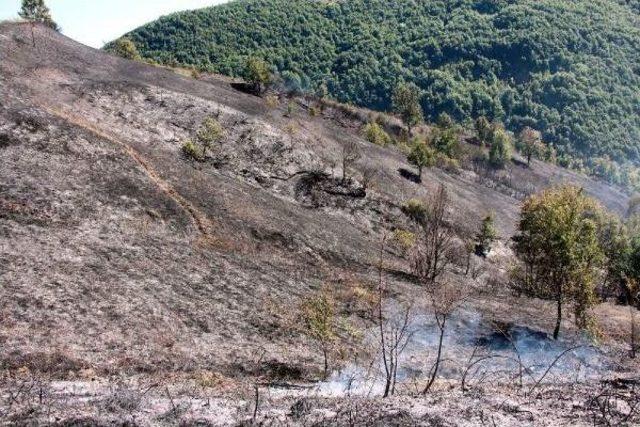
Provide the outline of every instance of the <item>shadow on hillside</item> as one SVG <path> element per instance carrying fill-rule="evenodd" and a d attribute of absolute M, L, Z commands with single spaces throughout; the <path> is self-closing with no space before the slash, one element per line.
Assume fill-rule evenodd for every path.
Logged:
<path fill-rule="evenodd" d="M 255 85 L 243 82 L 234 82 L 230 84 L 233 89 L 244 93 L 256 96 L 260 95 L 256 92 Z"/>
<path fill-rule="evenodd" d="M 421 180 L 419 176 L 413 172 L 404 168 L 399 168 L 398 171 L 401 176 L 406 179 L 415 183 L 421 183 Z"/>

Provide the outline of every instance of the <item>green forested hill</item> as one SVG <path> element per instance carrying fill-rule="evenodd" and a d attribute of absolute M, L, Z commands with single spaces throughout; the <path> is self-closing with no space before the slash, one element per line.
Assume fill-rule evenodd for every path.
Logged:
<path fill-rule="evenodd" d="M 281 73 L 311 90 L 324 82 L 335 99 L 383 110 L 389 109 L 392 90 L 399 80 L 414 81 L 422 91 L 422 105 L 426 116 L 431 119 L 444 111 L 461 121 L 483 115 L 505 122 L 514 132 L 527 124 L 542 131 L 546 141 L 555 145 L 560 154 L 575 155 L 588 159 L 603 156 L 621 162 L 628 160 L 640 161 L 640 9 L 636 0 L 459 0 L 443 1 L 417 0 L 240 0 L 225 5 L 164 17 L 129 34 L 143 56 L 167 64 L 187 64 L 230 75 L 239 75 L 249 55 L 262 57 Z"/>

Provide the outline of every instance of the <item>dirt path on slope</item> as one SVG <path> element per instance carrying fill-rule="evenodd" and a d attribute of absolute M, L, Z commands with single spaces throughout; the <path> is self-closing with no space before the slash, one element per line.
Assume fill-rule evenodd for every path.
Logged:
<path fill-rule="evenodd" d="M 152 182 L 166 194 L 171 199 L 189 214 L 193 222 L 200 233 L 206 240 L 212 239 L 213 223 L 205 214 L 186 199 L 167 181 L 163 178 L 160 175 L 154 168 L 140 153 L 127 143 L 119 139 L 115 135 L 111 135 L 85 119 L 74 114 L 57 108 L 40 105 L 46 112 L 67 122 L 83 129 L 91 133 L 97 137 L 113 143 L 121 148 L 140 168 L 148 178 Z"/>

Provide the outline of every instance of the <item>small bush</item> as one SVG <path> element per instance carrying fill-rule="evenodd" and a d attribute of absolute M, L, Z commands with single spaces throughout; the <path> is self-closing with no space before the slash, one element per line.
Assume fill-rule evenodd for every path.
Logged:
<path fill-rule="evenodd" d="M 192 140 L 188 140 L 183 144 L 182 149 L 182 151 L 184 155 L 188 158 L 199 161 L 202 160 L 202 155 L 201 151 L 197 146 Z"/>
<path fill-rule="evenodd" d="M 135 391 L 123 388 L 114 391 L 100 403 L 104 410 L 110 413 L 131 412 L 137 411 L 142 402 L 142 395 Z"/>
<path fill-rule="evenodd" d="M 371 122 L 364 126 L 363 132 L 365 139 L 370 142 L 377 145 L 384 146 L 393 142 L 393 140 L 389 134 L 376 122 Z"/>
<path fill-rule="evenodd" d="M 288 101 L 286 115 L 287 117 L 291 117 L 296 110 L 297 109 L 297 105 L 292 101 L 290 101 L 289 103 Z"/>
<path fill-rule="evenodd" d="M 458 172 L 460 168 L 460 162 L 456 159 L 450 157 L 443 153 L 438 152 L 436 155 L 436 167 L 440 168 L 449 172 Z"/>
<path fill-rule="evenodd" d="M 290 122 L 285 126 L 285 130 L 289 135 L 293 136 L 297 134 L 299 129 L 297 124 L 294 122 Z"/>
<path fill-rule="evenodd" d="M 426 207 L 422 201 L 415 199 L 410 199 L 403 205 L 402 210 L 404 214 L 414 221 L 419 223 L 423 221 L 426 217 L 427 211 Z"/>
<path fill-rule="evenodd" d="M 131 39 L 125 37 L 117 40 L 108 47 L 107 50 L 112 53 L 125 59 L 134 60 L 140 60 L 141 56 L 138 51 L 137 47 Z"/>
<path fill-rule="evenodd" d="M 277 96 L 273 95 L 268 95 L 267 97 L 266 95 L 265 101 L 268 107 L 273 109 L 274 108 L 278 107 L 279 103 L 279 100 Z"/>
<path fill-rule="evenodd" d="M 457 132 L 452 128 L 440 128 L 433 131 L 430 144 L 434 149 L 450 158 L 456 158 L 460 157 L 462 147 Z"/>
<path fill-rule="evenodd" d="M 320 114 L 320 110 L 319 107 L 313 106 L 312 105 L 309 109 L 309 114 L 311 117 L 315 117 L 319 115 Z"/>
<path fill-rule="evenodd" d="M 394 231 L 393 237 L 393 241 L 404 257 L 415 245 L 416 243 L 416 235 L 408 230 L 398 229 Z"/>

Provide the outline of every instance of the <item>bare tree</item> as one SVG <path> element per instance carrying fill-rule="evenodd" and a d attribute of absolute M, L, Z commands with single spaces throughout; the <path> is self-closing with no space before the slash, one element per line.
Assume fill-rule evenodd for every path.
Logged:
<path fill-rule="evenodd" d="M 342 158 L 342 184 L 346 183 L 348 176 L 348 171 L 353 165 L 361 157 L 361 153 L 359 148 L 357 142 L 353 140 L 349 140 L 343 145 Z"/>
<path fill-rule="evenodd" d="M 448 215 L 449 198 L 445 188 L 441 185 L 431 198 L 427 201 L 426 213 L 419 222 L 419 235 L 413 258 L 414 272 L 423 284 L 433 284 L 441 275 L 450 263 L 454 247 L 453 243 L 454 233 L 447 223 Z"/>
<path fill-rule="evenodd" d="M 384 368 L 385 382 L 383 397 L 387 397 L 394 394 L 397 380 L 397 372 L 399 364 L 399 359 L 409 342 L 412 334 L 409 330 L 410 320 L 410 307 L 405 307 L 401 318 L 395 319 L 387 320 L 385 316 L 385 305 L 386 283 L 384 279 L 384 253 L 387 236 L 388 235 L 384 234 L 380 245 L 379 256 L 377 265 L 378 275 L 378 297 L 376 302 L 377 320 L 378 321 L 381 355 Z"/>
<path fill-rule="evenodd" d="M 362 187 L 365 192 L 370 188 L 377 186 L 379 175 L 379 169 L 372 165 L 366 165 L 362 171 Z"/>
<path fill-rule="evenodd" d="M 428 299 L 432 307 L 439 333 L 438 344 L 436 359 L 430 372 L 430 378 L 422 393 L 425 395 L 429 392 L 437 377 L 442 361 L 442 355 L 444 344 L 444 336 L 446 331 L 447 323 L 451 316 L 466 298 L 466 295 L 459 288 L 447 283 L 438 283 L 434 282 L 427 286 L 427 293 Z"/>

